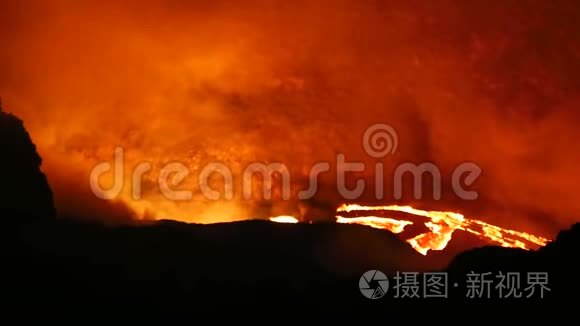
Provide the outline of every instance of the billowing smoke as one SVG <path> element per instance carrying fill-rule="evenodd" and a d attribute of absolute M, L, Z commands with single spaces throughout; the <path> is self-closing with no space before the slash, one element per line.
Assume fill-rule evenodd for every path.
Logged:
<path fill-rule="evenodd" d="M 548 235 L 578 219 L 576 163 L 579 155 L 578 134 L 580 91 L 580 6 L 576 1 L 467 1 L 408 2 L 364 1 L 244 1 L 162 1 L 96 2 L 61 1 L 3 2 L 0 6 L 0 92 L 6 108 L 22 117 L 38 145 L 61 212 L 65 215 L 86 216 L 87 206 L 95 216 L 134 216 L 208 222 L 276 215 L 301 210 L 294 202 L 256 200 L 210 201 L 201 196 L 194 176 L 209 162 L 220 162 L 232 168 L 238 181 L 243 167 L 252 162 L 282 162 L 291 169 L 295 188 L 303 186 L 311 165 L 321 161 L 336 162 L 336 153 L 344 153 L 348 161 L 359 160 L 373 166 L 375 160 L 364 153 L 361 138 L 366 128 L 376 123 L 386 123 L 396 128 L 400 142 L 396 154 L 385 158 L 386 176 L 401 162 L 434 162 L 446 176 L 459 164 L 468 160 L 479 165 L 484 172 L 473 187 L 481 194 L 476 201 L 462 201 L 447 192 L 434 205 L 476 214 L 489 222 Z M 146 160 L 153 164 L 152 172 L 146 176 L 142 200 L 130 200 L 131 189 L 127 184 L 114 208 L 91 195 L 88 176 L 93 166 L 104 160 L 112 160 L 115 146 L 124 147 L 128 169 Z M 192 177 L 181 186 L 194 191 L 193 200 L 177 203 L 163 198 L 155 186 L 156 173 L 166 162 L 181 161 L 191 169 Z M 317 201 L 331 206 L 339 203 L 331 175 L 326 175 Z M 362 175 L 373 181 L 372 169 Z M 387 186 L 385 201 L 393 196 Z"/>

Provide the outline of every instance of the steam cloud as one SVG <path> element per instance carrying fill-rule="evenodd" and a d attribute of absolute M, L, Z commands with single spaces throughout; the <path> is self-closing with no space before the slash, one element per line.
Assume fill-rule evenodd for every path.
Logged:
<path fill-rule="evenodd" d="M 385 122 L 397 129 L 400 141 L 396 154 L 384 162 L 389 168 L 400 162 L 434 162 L 446 173 L 465 160 L 475 162 L 485 171 L 475 186 L 481 195 L 475 202 L 462 202 L 449 195 L 435 205 L 476 214 L 492 223 L 548 235 L 576 221 L 580 203 L 577 198 L 579 148 L 577 127 L 580 120 L 580 5 L 575 1 L 472 1 L 402 2 L 369 1 L 213 2 L 175 0 L 80 3 L 76 1 L 3 1 L 0 5 L 0 89 L 6 108 L 24 119 L 45 161 L 45 169 L 54 187 L 59 210 L 67 215 L 81 215 L 87 204 L 100 216 L 172 218 L 203 222 L 282 214 L 295 209 L 293 203 L 206 202 L 197 196 L 190 204 L 164 201 L 151 184 L 144 200 L 137 202 L 124 201 L 130 208 L 110 208 L 89 195 L 88 171 L 101 160 L 111 160 L 115 145 L 125 147 L 129 165 L 148 159 L 157 167 L 178 159 L 197 172 L 206 163 L 217 160 L 239 171 L 250 161 L 282 162 L 303 178 L 313 163 L 326 160 L 333 162 L 337 153 L 344 153 L 348 159 L 374 163 L 364 152 L 360 140 L 367 126 Z M 339 204 L 328 177 L 319 201 Z M 371 170 L 366 179 L 373 180 Z"/>

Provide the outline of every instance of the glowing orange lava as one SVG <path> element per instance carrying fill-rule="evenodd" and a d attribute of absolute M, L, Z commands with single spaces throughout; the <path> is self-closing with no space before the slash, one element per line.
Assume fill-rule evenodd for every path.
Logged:
<path fill-rule="evenodd" d="M 338 215 L 336 217 L 338 223 L 353 224 L 360 224 L 369 226 L 375 228 L 382 229 L 386 229 L 392 232 L 397 234 L 403 232 L 405 227 L 409 225 L 413 224 L 413 222 L 404 220 L 398 220 L 389 218 L 385 218 L 373 216 L 366 216 L 350 218 L 345 217 Z"/>
<path fill-rule="evenodd" d="M 429 211 L 416 209 L 410 206 L 400 206 L 396 205 L 384 206 L 363 206 L 355 204 L 344 204 L 337 209 L 337 213 L 342 213 L 372 211 L 381 211 L 402 212 L 412 215 L 424 217 L 428 219 L 424 224 L 430 231 L 405 240 L 416 250 L 425 256 L 430 250 L 443 250 L 452 238 L 452 234 L 457 230 L 466 231 L 492 243 L 498 244 L 504 247 L 517 248 L 528 250 L 534 246 L 543 246 L 549 243 L 548 239 L 523 232 L 506 229 L 474 219 L 468 219 L 459 213 L 444 211 Z M 396 234 L 402 233 L 407 225 L 412 225 L 413 221 L 377 216 L 368 216 L 346 217 L 336 214 L 336 222 L 346 224 L 357 224 L 369 226 L 374 228 L 388 230 Z M 284 223 L 299 223 L 298 219 L 292 216 L 279 216 L 268 219 L 273 222 Z"/>
<path fill-rule="evenodd" d="M 549 241 L 548 239 L 523 232 L 506 229 L 477 220 L 465 218 L 463 214 L 443 211 L 428 211 L 416 209 L 410 206 L 400 206 L 396 205 L 384 206 L 363 206 L 355 204 L 349 205 L 344 204 L 338 208 L 336 212 L 371 211 L 386 211 L 401 212 L 428 218 L 424 225 L 431 231 L 406 240 L 416 250 L 425 256 L 429 250 L 443 250 L 450 241 L 455 230 L 461 230 L 469 232 L 481 238 L 505 247 L 518 248 L 529 250 L 533 245 L 540 246 L 546 245 Z M 413 222 L 384 217 L 370 216 L 348 218 L 337 216 L 337 223 L 350 223 L 366 225 L 375 228 L 386 229 L 394 233 L 401 233 L 407 225 L 413 224 Z"/>
<path fill-rule="evenodd" d="M 276 217 L 271 217 L 269 220 L 273 222 L 284 223 L 298 223 L 299 221 L 298 219 L 292 216 L 278 216 Z"/>

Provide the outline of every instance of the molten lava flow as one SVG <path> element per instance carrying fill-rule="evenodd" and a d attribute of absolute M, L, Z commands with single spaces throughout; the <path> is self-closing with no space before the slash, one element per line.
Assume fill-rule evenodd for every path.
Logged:
<path fill-rule="evenodd" d="M 273 222 L 284 223 L 298 223 L 299 221 L 298 219 L 292 216 L 279 216 L 275 217 L 272 217 L 268 219 Z"/>
<path fill-rule="evenodd" d="M 452 212 L 419 210 L 409 206 L 392 205 L 388 206 L 363 206 L 354 204 L 350 205 L 344 204 L 338 208 L 336 212 L 371 211 L 385 211 L 402 212 L 413 215 L 425 217 L 429 219 L 424 225 L 431 231 L 406 240 L 416 250 L 425 256 L 429 250 L 443 250 L 451 239 L 454 230 L 462 230 L 473 234 L 481 238 L 505 247 L 518 248 L 529 250 L 533 245 L 540 246 L 546 245 L 549 240 L 544 238 L 523 232 L 506 229 L 477 220 L 465 218 L 462 214 Z M 413 224 L 409 221 L 375 216 L 368 216 L 349 218 L 337 216 L 337 223 L 350 223 L 366 225 L 374 228 L 387 229 L 394 233 L 401 233 L 406 225 Z"/>
<path fill-rule="evenodd" d="M 378 217 L 374 216 L 364 216 L 360 217 L 348 218 L 337 215 L 336 217 L 338 223 L 353 224 L 360 224 L 369 226 L 375 228 L 382 229 L 386 229 L 392 232 L 397 234 L 403 232 L 405 227 L 409 225 L 413 224 L 413 222 L 404 220 L 399 220 L 395 219 Z"/>

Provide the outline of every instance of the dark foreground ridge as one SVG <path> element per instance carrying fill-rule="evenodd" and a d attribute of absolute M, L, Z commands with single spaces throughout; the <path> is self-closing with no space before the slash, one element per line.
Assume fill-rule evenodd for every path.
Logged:
<path fill-rule="evenodd" d="M 23 122 L 14 115 L 3 112 L 0 106 L 0 173 L 2 185 L 0 189 L 0 214 L 6 216 L 25 215 L 29 221 L 46 220 L 53 220 L 56 216 L 52 193 L 46 177 L 41 170 L 42 159 L 37 152 L 36 148 L 24 126 Z M 11 223 L 12 219 L 4 219 L 3 223 Z"/>
<path fill-rule="evenodd" d="M 227 306 L 263 311 L 266 307 L 294 313 L 331 310 L 346 312 L 372 307 L 374 312 L 397 309 L 402 305 L 455 305 L 459 302 L 480 302 L 485 299 L 466 299 L 466 274 L 473 272 L 522 272 L 521 287 L 526 286 L 525 272 L 548 272 L 550 289 L 541 300 L 538 293 L 533 299 L 520 298 L 518 302 L 560 302 L 574 297 L 578 290 L 580 223 L 560 234 L 554 242 L 535 252 L 493 247 L 486 247 L 466 252 L 457 256 L 448 268 L 448 299 L 423 299 L 422 287 L 418 299 L 394 298 L 394 277 L 397 272 L 425 272 L 433 269 L 435 264 L 430 257 L 421 256 L 392 233 L 357 225 L 329 224 L 281 224 L 264 221 L 250 221 L 209 225 L 197 225 L 166 221 L 140 226 L 109 226 L 93 223 L 56 219 L 50 189 L 40 169 L 40 159 L 20 120 L 11 115 L 0 113 L 0 139 L 3 171 L 15 171 L 6 174 L 0 202 L 4 224 L 3 231 L 1 289 L 5 309 L 19 309 L 87 312 L 93 315 L 110 314 L 121 311 L 142 314 L 172 311 L 189 313 L 208 308 L 224 311 Z M 385 296 L 376 300 L 366 299 L 359 290 L 361 274 L 369 270 L 379 270 L 390 276 L 390 285 Z M 376 288 L 378 281 L 372 280 L 368 286 Z"/>

